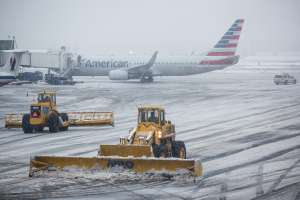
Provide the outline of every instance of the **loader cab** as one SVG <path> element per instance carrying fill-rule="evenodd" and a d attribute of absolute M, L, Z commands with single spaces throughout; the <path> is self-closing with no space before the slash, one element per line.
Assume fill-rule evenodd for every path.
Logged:
<path fill-rule="evenodd" d="M 143 123 L 154 123 L 160 126 L 162 126 L 165 122 L 165 113 L 164 109 L 163 109 L 159 107 L 140 107 L 138 110 L 138 124 Z"/>
<path fill-rule="evenodd" d="M 56 104 L 56 93 L 52 92 L 44 92 L 46 91 L 43 92 L 38 94 L 38 103 L 49 103 L 53 105 L 54 107 Z"/>

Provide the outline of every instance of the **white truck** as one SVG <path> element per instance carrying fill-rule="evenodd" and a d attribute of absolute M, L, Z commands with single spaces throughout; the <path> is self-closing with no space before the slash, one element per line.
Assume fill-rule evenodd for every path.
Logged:
<path fill-rule="evenodd" d="M 297 82 L 295 78 L 287 73 L 284 73 L 280 75 L 275 75 L 273 80 L 276 85 L 280 85 L 279 84 L 283 85 L 292 84 L 296 84 L 296 82 Z"/>

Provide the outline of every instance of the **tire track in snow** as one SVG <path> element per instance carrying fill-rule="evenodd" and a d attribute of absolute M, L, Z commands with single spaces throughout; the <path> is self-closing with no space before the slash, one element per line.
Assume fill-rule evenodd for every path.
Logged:
<path fill-rule="evenodd" d="M 267 156 L 262 157 L 257 159 L 253 161 L 245 162 L 241 164 L 236 165 L 234 166 L 221 169 L 217 170 L 213 170 L 204 175 L 204 178 L 206 178 L 214 176 L 225 173 L 231 171 L 241 168 L 258 163 L 271 159 L 278 157 L 291 151 L 293 151 L 300 148 L 300 145 L 298 145 L 293 147 L 284 149 L 285 150 L 278 151 L 274 153 L 272 153 Z"/>

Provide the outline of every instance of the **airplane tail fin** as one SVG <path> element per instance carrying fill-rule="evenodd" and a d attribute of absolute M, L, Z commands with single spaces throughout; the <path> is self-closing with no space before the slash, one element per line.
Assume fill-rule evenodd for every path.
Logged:
<path fill-rule="evenodd" d="M 244 22 L 244 19 L 237 19 L 228 30 L 211 50 L 207 53 L 205 57 L 200 63 L 200 64 L 207 65 L 231 65 L 235 64 L 239 61 L 239 57 L 236 53 L 237 48 L 240 37 L 240 36 Z"/>
<path fill-rule="evenodd" d="M 238 44 L 240 36 L 244 22 L 244 19 L 237 19 L 233 24 L 218 42 L 210 52 L 208 52 L 207 56 L 235 56 L 236 51 Z"/>

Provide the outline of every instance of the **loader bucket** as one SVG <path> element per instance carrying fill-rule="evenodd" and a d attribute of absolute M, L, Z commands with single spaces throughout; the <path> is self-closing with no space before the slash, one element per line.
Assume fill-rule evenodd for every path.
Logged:
<path fill-rule="evenodd" d="M 105 125 L 109 125 L 114 126 L 114 120 L 113 113 L 111 112 L 70 112 L 68 113 L 69 121 L 70 126 L 92 126 Z"/>
<path fill-rule="evenodd" d="M 98 155 L 101 156 L 111 156 L 130 157 L 144 157 L 142 156 L 149 157 L 153 157 L 153 155 L 152 150 L 150 145 L 138 145 L 128 144 L 130 145 L 122 144 L 112 145 L 108 145 L 104 144 L 106 145 L 100 145 L 100 149 Z"/>
<path fill-rule="evenodd" d="M 196 177 L 202 176 L 202 166 L 200 162 L 195 160 L 186 159 L 182 159 L 150 158 L 137 158 L 133 157 L 129 158 L 121 157 L 106 156 L 96 157 L 65 157 L 43 156 L 35 156 L 30 162 L 30 167 L 29 176 L 32 177 L 34 173 L 39 171 L 62 170 L 68 170 L 68 168 L 76 168 L 88 170 L 109 170 L 115 167 L 118 169 L 122 169 L 139 173 L 144 173 L 148 172 L 153 173 L 166 173 L 175 174 L 184 172 Z"/>
<path fill-rule="evenodd" d="M 6 114 L 5 117 L 5 128 L 21 128 L 22 126 L 22 120 L 23 114 Z"/>

